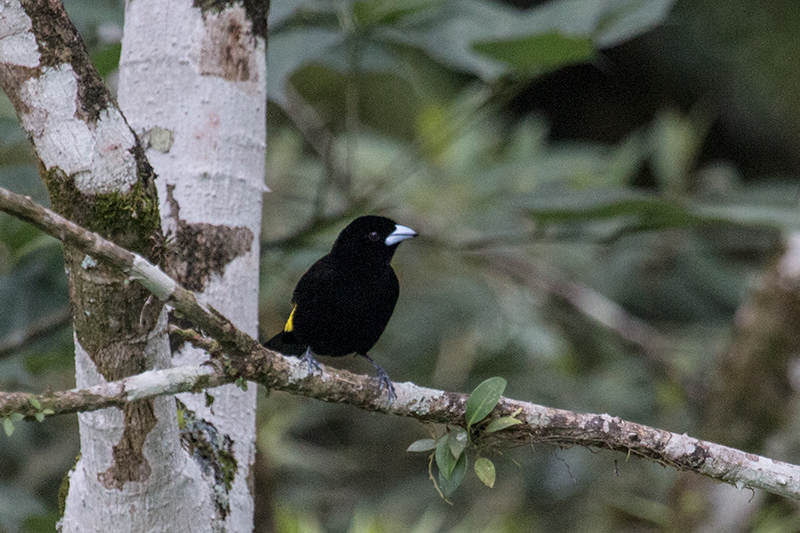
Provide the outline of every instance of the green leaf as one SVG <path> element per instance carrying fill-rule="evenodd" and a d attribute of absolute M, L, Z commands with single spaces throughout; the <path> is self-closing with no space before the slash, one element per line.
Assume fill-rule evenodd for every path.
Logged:
<path fill-rule="evenodd" d="M 24 415 L 20 413 L 12 413 L 9 418 L 10 418 L 13 423 L 15 423 L 24 419 Z"/>
<path fill-rule="evenodd" d="M 609 46 L 649 30 L 666 16 L 668 8 L 673 0 L 580 0 L 549 2 L 532 9 L 521 11 L 501 3 L 476 0 L 449 0 L 414 17 L 410 17 L 378 34 L 391 41 L 405 43 L 423 50 L 433 58 L 459 70 L 469 72 L 485 80 L 494 80 L 518 68 L 525 72 L 548 70 L 566 64 L 591 58 L 592 54 L 586 52 L 587 46 Z M 516 50 L 522 57 L 512 57 Z"/>
<path fill-rule="evenodd" d="M 41 413 L 45 415 L 52 415 L 55 413 L 54 410 L 48 408 L 41 411 Z"/>
<path fill-rule="evenodd" d="M 102 77 L 106 77 L 114 71 L 118 67 L 121 54 L 121 43 L 114 43 L 99 49 L 92 54 L 92 61 Z"/>
<path fill-rule="evenodd" d="M 436 448 L 436 441 L 433 439 L 421 439 L 412 443 L 406 450 L 408 452 L 424 452 L 432 450 Z"/>
<path fill-rule="evenodd" d="M 495 466 L 491 460 L 484 458 L 478 458 L 475 463 L 474 468 L 475 471 L 480 480 L 488 487 L 493 488 L 496 476 Z"/>
<path fill-rule="evenodd" d="M 795 207 L 787 205 L 777 205 L 774 199 L 769 206 L 749 205 L 743 202 L 701 203 L 679 202 L 664 196 L 626 189 L 601 187 L 576 190 L 572 189 L 543 192 L 528 196 L 521 195 L 517 200 L 518 205 L 540 224 L 587 223 L 616 218 L 634 230 L 647 230 L 715 224 L 725 224 L 793 230 L 800 228 L 800 216 Z"/>
<path fill-rule="evenodd" d="M 34 238 L 26 242 L 14 251 L 14 256 L 15 262 L 21 258 L 38 250 L 55 246 L 60 247 L 60 241 L 48 235 L 39 235 Z"/>
<path fill-rule="evenodd" d="M 733 224 L 767 228 L 784 229 L 791 231 L 797 231 L 800 227 L 800 216 L 795 206 L 773 205 L 757 205 L 742 203 L 726 203 L 721 205 L 705 204 L 694 204 L 692 213 L 707 220 L 727 222 Z"/>
<path fill-rule="evenodd" d="M 679 227 L 697 224 L 701 220 L 679 203 L 657 195 L 635 191 L 623 188 L 588 188 L 590 189 L 561 191 L 554 194 L 539 195 L 528 206 L 528 212 L 540 223 L 587 221 L 593 220 L 626 217 L 636 220 L 641 224 L 659 227 Z"/>
<path fill-rule="evenodd" d="M 501 397 L 506 386 L 506 380 L 500 377 L 494 377 L 486 380 L 477 386 L 471 394 L 467 402 L 465 416 L 468 428 L 485 418 L 495 406 Z"/>
<path fill-rule="evenodd" d="M 42 422 L 45 418 L 45 416 L 43 412 L 39 412 L 34 414 L 35 419 L 39 422 Z"/>
<path fill-rule="evenodd" d="M 291 28 L 270 35 L 270 42 L 267 53 L 270 66 L 270 74 L 268 78 L 268 93 L 271 99 L 282 105 L 288 105 L 288 99 L 285 87 L 291 75 L 299 69 L 310 64 L 322 64 L 321 58 L 327 58 L 336 45 L 342 40 L 342 36 L 338 29 L 325 27 L 318 25 L 308 28 Z"/>
<path fill-rule="evenodd" d="M 354 3 L 353 8 L 353 14 L 356 21 L 362 26 L 370 26 L 380 24 L 395 24 L 405 17 L 427 8 L 433 4 L 433 0 L 361 0 Z"/>
<path fill-rule="evenodd" d="M 617 44 L 651 29 L 665 18 L 673 0 L 579 0 L 547 2 L 537 8 L 521 11 L 501 3 L 481 0 L 362 0 L 350 3 L 288 1 L 276 3 L 270 14 L 270 41 L 267 54 L 270 68 L 268 95 L 281 106 L 289 104 L 286 88 L 290 82 L 302 95 L 310 88 L 293 80 L 295 73 L 313 64 L 345 73 L 353 69 L 363 72 L 405 72 L 415 86 L 427 75 L 429 61 L 419 61 L 417 51 L 460 72 L 470 73 L 490 82 L 510 73 L 535 74 L 593 58 L 595 46 L 602 48 Z M 357 66 L 352 59 L 350 41 L 356 37 L 359 49 Z M 107 50 L 108 65 L 114 65 L 112 50 Z"/>
<path fill-rule="evenodd" d="M 438 480 L 439 488 L 446 499 L 455 492 L 463 480 L 467 469 L 467 454 L 462 454 L 454 466 L 451 476 L 445 479 L 440 470 Z"/>
<path fill-rule="evenodd" d="M 455 458 L 459 458 L 466 447 L 468 440 L 468 434 L 462 427 L 456 427 L 450 432 L 449 442 L 450 450 Z"/>
<path fill-rule="evenodd" d="M 508 65 L 513 72 L 524 75 L 538 75 L 555 69 L 561 66 L 589 61 L 594 56 L 594 45 L 591 39 L 579 37 L 570 37 L 557 32 L 551 32 L 542 34 L 503 40 L 485 41 L 475 42 L 471 47 L 477 52 L 495 59 Z"/>
<path fill-rule="evenodd" d="M 450 479 L 457 462 L 457 458 L 453 454 L 449 445 L 450 435 L 448 434 L 438 440 L 435 452 L 435 459 L 441 476 L 448 480 Z"/>
<path fill-rule="evenodd" d="M 486 433 L 490 433 L 494 432 L 499 431 L 508 427 L 523 423 L 519 420 L 510 416 L 507 416 L 496 419 L 489 423 L 485 430 Z"/>
<path fill-rule="evenodd" d="M 32 396 L 28 398 L 29 403 L 36 409 L 39 410 L 42 408 L 40 402 L 34 397 Z"/>
<path fill-rule="evenodd" d="M 3 428 L 7 436 L 9 437 L 13 434 L 14 428 L 13 422 L 8 418 L 4 418 L 3 421 Z"/>

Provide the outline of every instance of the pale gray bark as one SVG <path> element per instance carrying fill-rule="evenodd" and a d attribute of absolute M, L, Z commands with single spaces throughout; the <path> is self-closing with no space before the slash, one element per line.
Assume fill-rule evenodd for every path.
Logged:
<path fill-rule="evenodd" d="M 259 13 L 248 13 L 239 2 L 201 11 L 192 0 L 137 0 L 127 2 L 119 81 L 119 102 L 133 128 L 148 143 L 146 154 L 159 177 L 157 181 L 163 229 L 168 236 L 168 269 L 176 279 L 252 336 L 257 334 L 258 260 L 266 142 L 266 87 L 265 38 L 254 31 L 260 25 Z M 179 394 L 185 413 L 184 419 L 193 421 L 183 429 L 191 443 L 201 438 L 217 454 L 228 454 L 236 464 L 232 482 L 213 465 L 200 465 L 213 500 L 214 526 L 230 532 L 252 531 L 253 497 L 247 484 L 255 452 L 255 428 L 256 386 L 245 390 L 229 384 L 197 394 Z M 200 365 L 208 354 L 185 343 L 173 356 L 173 365 Z M 207 438 L 211 427 L 218 437 L 212 441 Z"/>
<path fill-rule="evenodd" d="M 246 13 L 238 3 L 204 13 L 191 2 L 135 2 L 129 7 L 124 56 L 132 70 L 123 71 L 122 90 L 136 87 L 144 98 L 129 97 L 135 129 L 148 134 L 143 147 L 98 75 L 60 2 L 0 0 L 0 84 L 15 106 L 22 126 L 33 141 L 55 210 L 146 256 L 158 254 L 161 223 L 155 215 L 155 185 L 159 186 L 165 225 L 181 242 L 170 250 L 176 270 L 197 274 L 192 287 L 231 315 L 242 328 L 255 333 L 259 223 L 265 142 L 265 74 L 264 50 L 265 12 Z M 253 502 L 246 483 L 253 457 L 255 388 L 246 393 L 230 388 L 210 393 L 219 397 L 212 416 L 204 404 L 190 407 L 211 423 L 230 445 L 222 451 L 236 462 L 234 475 L 215 476 L 180 445 L 175 398 L 149 399 L 80 415 L 82 456 L 69 476 L 70 487 L 60 531 L 251 531 Z M 149 368 L 166 368 L 172 364 L 166 334 L 167 316 L 160 303 L 139 285 L 126 283 L 107 263 L 98 263 L 68 242 L 65 248 L 76 335 L 76 379 L 78 387 L 99 386 Z M 165 155 L 158 162 L 166 178 L 157 180 L 142 150 L 150 145 L 149 155 Z M 164 84 L 178 69 L 195 74 L 166 89 Z M 174 113 L 173 117 L 145 114 L 152 108 Z M 142 256 L 133 256 L 146 269 L 150 268 Z M 190 117 L 183 124 L 174 117 Z"/>

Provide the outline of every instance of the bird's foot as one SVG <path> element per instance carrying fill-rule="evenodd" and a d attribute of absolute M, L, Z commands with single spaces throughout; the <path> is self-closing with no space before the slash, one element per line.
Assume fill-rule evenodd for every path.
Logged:
<path fill-rule="evenodd" d="M 313 375 L 318 373 L 321 374 L 322 370 L 321 366 L 318 362 L 314 357 L 310 347 L 308 347 L 304 355 L 300 359 L 301 362 L 307 363 L 309 375 Z"/>
<path fill-rule="evenodd" d="M 393 383 L 384 369 L 377 364 L 368 354 L 362 354 L 375 368 L 377 372 L 376 376 L 379 382 L 379 393 L 386 389 L 389 405 L 391 405 L 396 397 L 396 392 Z"/>
<path fill-rule="evenodd" d="M 379 391 L 387 390 L 388 404 L 391 405 L 396 397 L 396 392 L 393 383 L 386 372 L 382 369 L 379 368 L 376 378 L 377 376 L 379 383 Z"/>

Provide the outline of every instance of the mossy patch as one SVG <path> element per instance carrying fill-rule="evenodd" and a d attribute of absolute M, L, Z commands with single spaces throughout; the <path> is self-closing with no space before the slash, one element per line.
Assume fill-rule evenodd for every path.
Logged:
<path fill-rule="evenodd" d="M 233 441 L 229 436 L 219 432 L 215 426 L 207 421 L 197 418 L 195 412 L 187 408 L 182 402 L 178 401 L 178 409 L 182 412 L 183 426 L 181 430 L 181 440 L 183 445 L 187 450 L 206 476 L 213 478 L 215 485 L 212 492 L 218 515 L 223 521 L 230 511 L 230 505 L 229 494 L 238 470 L 238 463 L 232 451 Z"/>
<path fill-rule="evenodd" d="M 156 243 L 160 242 L 161 228 L 157 197 L 153 187 L 149 187 L 147 183 L 152 182 L 152 176 L 147 176 L 147 181 L 141 179 L 125 193 L 114 192 L 108 193 L 86 194 L 78 190 L 72 178 L 67 176 L 59 167 L 41 173 L 49 191 L 53 209 L 72 221 L 111 240 L 122 247 L 141 254 L 151 259 L 156 255 Z M 152 193 L 147 190 L 153 188 Z"/>
<path fill-rule="evenodd" d="M 66 506 L 66 500 L 69 492 L 70 482 L 70 475 L 74 472 L 81 457 L 81 454 L 78 454 L 71 468 L 64 476 L 59 487 L 57 498 L 58 499 L 59 515 L 63 517 Z"/>

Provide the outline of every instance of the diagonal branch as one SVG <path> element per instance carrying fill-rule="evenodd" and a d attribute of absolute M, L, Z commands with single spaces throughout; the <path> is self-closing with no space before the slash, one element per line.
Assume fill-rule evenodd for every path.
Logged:
<path fill-rule="evenodd" d="M 413 418 L 419 421 L 463 425 L 467 395 L 421 387 L 409 382 L 395 384 L 398 398 L 389 406 L 373 378 L 323 366 L 321 374 L 309 376 L 305 364 L 292 357 L 285 357 L 258 346 L 254 352 L 236 362 L 234 373 L 210 366 L 187 366 L 149 372 L 90 388 L 38 395 L 23 393 L 0 393 L 0 417 L 17 412 L 30 417 L 44 409 L 52 409 L 56 414 L 121 406 L 131 401 L 202 389 L 236 381 L 241 378 L 258 382 L 270 388 L 325 401 L 349 404 L 365 410 Z M 502 398 L 491 414 L 491 419 L 513 415 L 523 423 L 484 437 L 493 446 L 524 445 L 546 443 L 564 447 L 578 445 L 618 451 L 647 458 L 661 464 L 733 484 L 738 487 L 758 488 L 794 499 L 800 499 L 800 467 L 716 444 L 627 421 L 605 414 L 578 413 L 506 398 Z"/>
<path fill-rule="evenodd" d="M 30 197 L 16 194 L 0 187 L 0 209 L 25 221 L 67 244 L 74 246 L 93 258 L 100 259 L 126 274 L 130 280 L 137 281 L 163 302 L 168 303 L 219 342 L 230 355 L 239 355 L 251 352 L 259 343 L 236 328 L 232 323 L 217 312 L 198 303 L 193 293 L 183 287 L 156 266 L 140 255 L 126 250 L 97 234 L 89 231 L 33 201 Z"/>
<path fill-rule="evenodd" d="M 209 310 L 198 303 L 192 294 L 140 256 L 123 249 L 40 206 L 28 198 L 0 188 L 0 210 L 11 213 L 94 257 L 110 263 L 184 314 L 213 339 L 192 338 L 188 339 L 209 350 L 221 364 L 152 371 L 90 388 L 37 395 L 25 393 L 0 393 L 0 416 L 7 417 L 16 412 L 31 418 L 46 410 L 55 414 L 124 406 L 127 402 L 187 391 L 193 391 L 241 380 L 252 380 L 270 388 L 325 401 L 349 404 L 370 411 L 414 418 L 421 421 L 463 425 L 467 395 L 421 387 L 411 383 L 396 383 L 397 399 L 389 406 L 373 378 L 323 366 L 320 374 L 308 375 L 306 366 L 295 358 L 282 356 L 263 347 L 213 310 Z M 483 437 L 483 442 L 496 446 L 546 443 L 562 446 L 589 446 L 634 454 L 677 469 L 690 471 L 740 487 L 758 488 L 794 499 L 800 499 L 800 467 L 712 443 L 627 421 L 605 414 L 579 413 L 503 398 L 491 413 L 491 419 L 512 415 L 523 423 Z"/>

